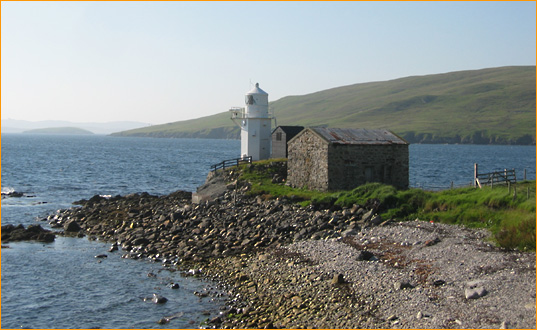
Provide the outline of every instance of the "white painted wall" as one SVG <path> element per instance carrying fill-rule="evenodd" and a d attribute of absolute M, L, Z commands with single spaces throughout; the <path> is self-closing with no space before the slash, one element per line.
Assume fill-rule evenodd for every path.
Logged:
<path fill-rule="evenodd" d="M 259 87 L 259 83 L 245 95 L 245 101 L 246 105 L 244 113 L 244 117 L 241 123 L 241 157 L 248 156 L 252 156 L 252 161 L 261 160 L 270 158 L 271 148 L 271 123 L 272 119 L 269 114 L 268 107 L 268 94 Z"/>

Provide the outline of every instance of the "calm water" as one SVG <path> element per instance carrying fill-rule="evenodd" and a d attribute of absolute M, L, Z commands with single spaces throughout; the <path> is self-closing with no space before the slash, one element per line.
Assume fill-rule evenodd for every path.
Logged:
<path fill-rule="evenodd" d="M 109 245 L 84 239 L 58 237 L 53 244 L 23 243 L 9 243 L 9 249 L 2 249 L 2 303 L 1 326 L 7 328 L 197 328 L 202 320 L 216 316 L 222 303 L 208 298 L 200 299 L 192 293 L 206 289 L 210 284 L 163 270 L 160 264 L 124 259 L 118 254 L 106 253 L 110 256 L 100 262 L 93 256 L 107 252 Z M 32 224 L 39 217 L 54 213 L 58 209 L 71 207 L 73 201 L 99 194 L 113 195 L 147 191 L 152 194 L 165 194 L 178 190 L 193 191 L 204 182 L 210 165 L 238 156 L 240 148 L 240 141 L 185 139 L 158 139 L 116 138 L 104 136 L 62 136 L 2 134 L 2 191 L 20 191 L 31 197 L 2 199 L 2 224 Z M 143 301 L 143 297 L 149 297 L 156 292 L 170 299 L 166 304 L 158 305 Z M 184 314 L 165 325 L 159 325 L 155 321 L 178 313 Z M 171 282 L 180 283 L 180 289 L 174 290 L 166 286 Z M 150 272 L 158 274 L 157 278 L 146 276 Z"/>
<path fill-rule="evenodd" d="M 502 171 L 506 169 L 516 169 L 517 180 L 523 180 L 524 170 L 526 170 L 526 179 L 535 181 L 536 175 L 536 146 L 503 146 L 481 145 L 410 145 L 409 153 L 410 159 L 409 179 L 411 187 L 420 187 L 426 189 L 446 189 L 450 187 L 451 181 L 457 186 L 471 185 L 474 173 L 474 163 L 478 163 L 480 174 L 494 171 Z"/>
<path fill-rule="evenodd" d="M 109 254 L 108 258 L 100 262 L 93 256 L 107 252 L 108 244 L 81 239 L 58 237 L 53 244 L 9 243 L 10 248 L 2 248 L 2 311 L 1 328 L 197 328 L 202 320 L 217 314 L 222 302 L 205 298 L 201 300 L 192 293 L 211 287 L 210 283 L 182 277 L 178 274 L 164 270 L 160 265 L 149 262 L 121 259 L 119 254 Z M 102 136 L 63 136 L 2 134 L 2 192 L 17 190 L 27 195 L 21 198 L 7 198 L 2 200 L 2 224 L 32 224 L 39 218 L 53 213 L 58 209 L 71 207 L 73 201 L 98 194 L 113 195 L 147 191 L 152 194 L 165 194 L 178 190 L 193 191 L 203 183 L 210 166 L 223 160 L 237 157 L 240 153 L 240 141 L 230 140 L 122 138 Z M 431 189 L 448 188 L 452 180 L 457 185 L 470 184 L 473 174 L 473 165 L 476 161 L 483 172 L 515 167 L 519 179 L 526 168 L 528 179 L 535 179 L 535 147 L 518 146 L 422 145 L 410 145 L 410 186 Z M 156 292 L 168 298 L 169 302 L 163 305 L 154 305 L 142 299 Z M 182 315 L 165 325 L 157 325 L 156 320 L 178 313 Z M 181 285 L 180 290 L 172 290 L 167 286 L 172 281 Z M 147 276 L 148 272 L 159 273 L 157 278 Z"/>

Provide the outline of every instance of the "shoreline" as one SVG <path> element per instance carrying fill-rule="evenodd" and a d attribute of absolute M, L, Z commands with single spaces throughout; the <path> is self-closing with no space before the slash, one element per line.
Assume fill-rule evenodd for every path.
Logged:
<path fill-rule="evenodd" d="M 51 226 L 64 228 L 66 234 L 100 239 L 120 245 L 125 258 L 146 258 L 185 270 L 196 269 L 199 275 L 220 284 L 229 296 L 228 305 L 222 315 L 208 320 L 207 327 L 226 328 L 464 328 L 535 327 L 535 253 L 509 252 L 492 246 L 486 242 L 486 231 L 419 221 L 396 223 L 376 218 L 374 203 L 369 208 L 357 206 L 350 209 L 320 210 L 299 207 L 288 200 L 264 200 L 261 196 L 251 197 L 244 194 L 250 187 L 235 183 L 214 199 L 198 205 L 191 203 L 191 193 L 178 192 L 158 197 L 144 193 L 106 198 L 97 196 L 76 203 L 81 205 L 48 217 Z M 466 297 L 466 291 L 477 288 L 482 288 L 487 293 L 474 299 Z M 522 297 L 517 304 L 512 301 L 517 295 Z"/>

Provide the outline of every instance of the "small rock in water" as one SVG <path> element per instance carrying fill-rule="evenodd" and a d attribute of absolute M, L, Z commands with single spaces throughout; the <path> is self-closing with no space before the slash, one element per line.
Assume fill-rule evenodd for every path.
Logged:
<path fill-rule="evenodd" d="M 162 296 L 157 294 L 153 294 L 152 302 L 156 304 L 162 304 L 167 302 L 168 300 L 168 299 Z"/>
<path fill-rule="evenodd" d="M 107 258 L 107 255 L 105 254 L 99 254 L 101 255 L 96 255 L 95 258 Z"/>
<path fill-rule="evenodd" d="M 177 283 L 173 283 L 169 286 L 173 289 L 179 289 L 179 284 Z"/>

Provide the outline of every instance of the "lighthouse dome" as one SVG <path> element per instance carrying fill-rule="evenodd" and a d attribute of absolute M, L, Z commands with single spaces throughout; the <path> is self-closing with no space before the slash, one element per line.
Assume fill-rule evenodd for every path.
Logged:
<path fill-rule="evenodd" d="M 263 106 L 268 107 L 268 94 L 259 87 L 259 83 L 256 83 L 255 87 L 247 93 L 246 92 L 245 98 L 245 102 L 247 106 L 254 106 L 252 105 Z"/>
<path fill-rule="evenodd" d="M 256 83 L 254 88 L 249 91 L 246 95 L 260 94 L 269 95 L 259 87 L 259 83 Z"/>

